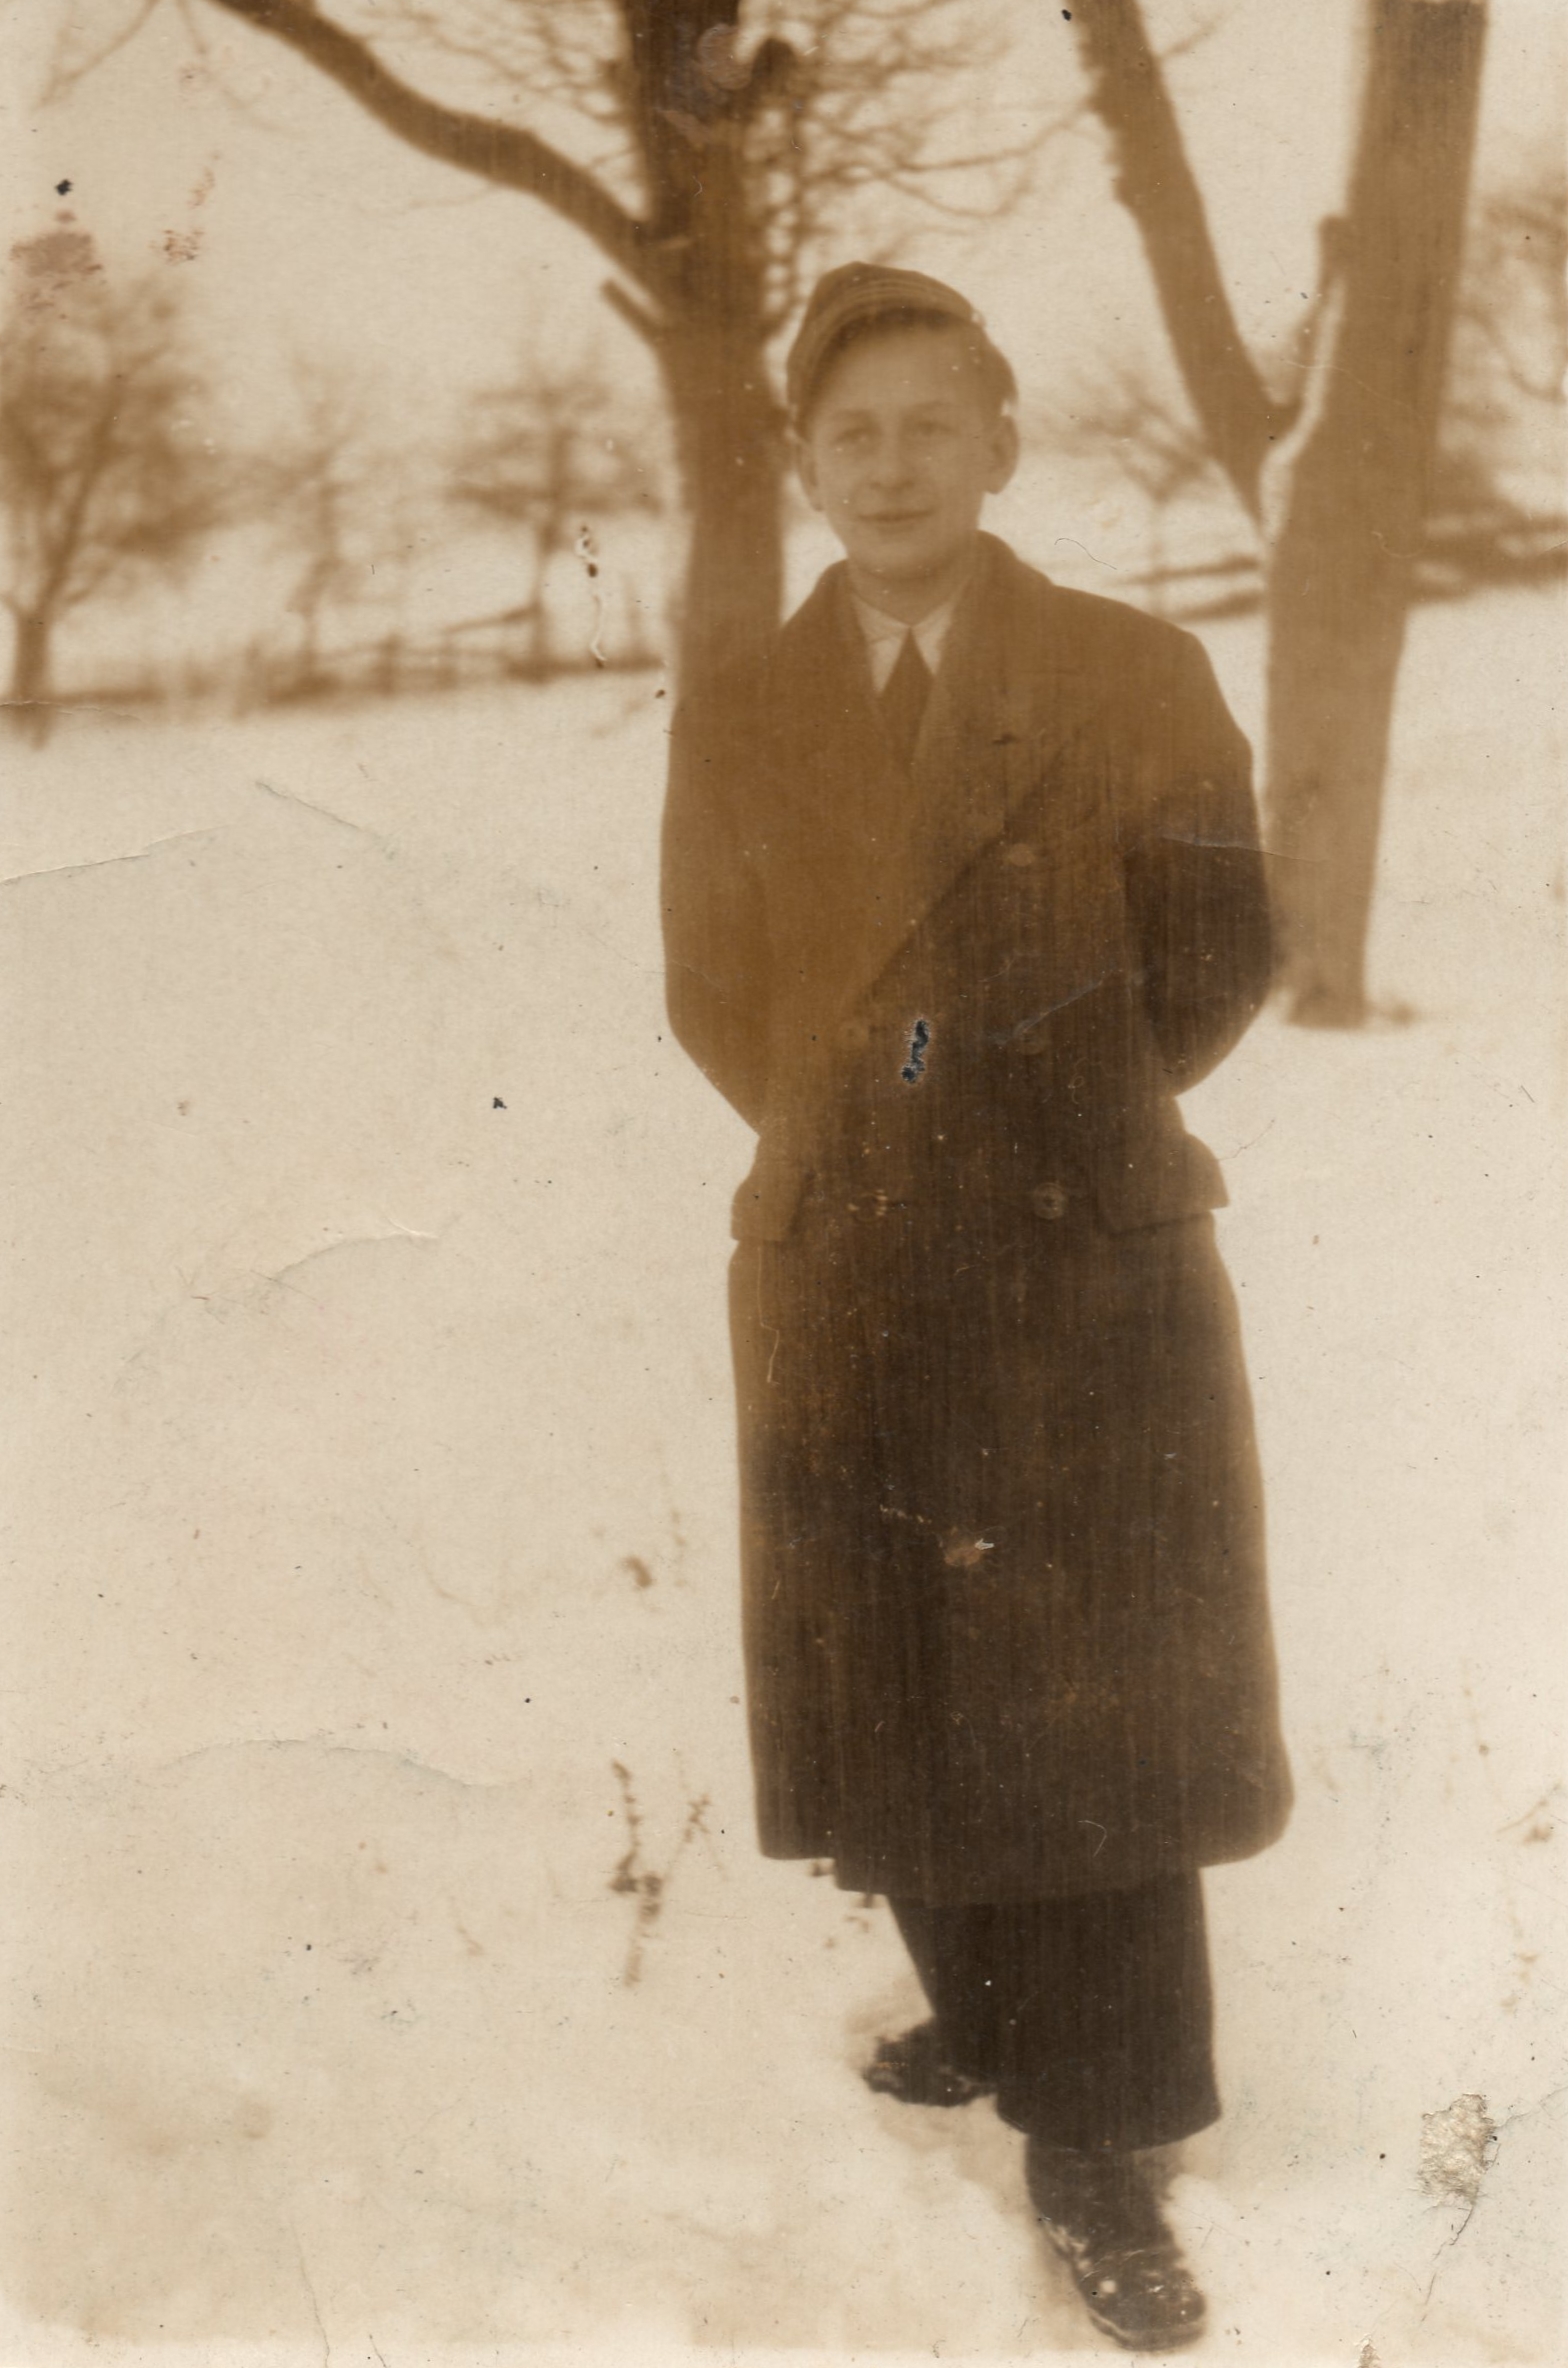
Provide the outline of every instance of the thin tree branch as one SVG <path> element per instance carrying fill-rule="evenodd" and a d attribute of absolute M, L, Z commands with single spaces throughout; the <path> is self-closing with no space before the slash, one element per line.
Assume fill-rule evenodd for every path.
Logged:
<path fill-rule="evenodd" d="M 657 287 L 662 274 L 640 223 L 592 176 L 528 130 L 445 105 L 410 87 L 387 69 L 367 43 L 318 13 L 304 0 L 209 0 L 209 4 L 282 42 L 339 84 L 359 105 L 416 150 L 491 182 L 533 195 L 593 239 L 612 260 L 635 277 Z"/>
<path fill-rule="evenodd" d="M 666 327 L 659 317 L 640 304 L 615 281 L 607 281 L 601 284 L 601 293 L 609 306 L 651 347 L 657 348 L 667 333 Z"/>
<path fill-rule="evenodd" d="M 1138 0 L 1079 0 L 1072 17 L 1091 87 L 1091 102 L 1110 136 L 1116 163 L 1116 192 L 1138 227 L 1180 373 L 1213 451 L 1250 515 L 1258 517 L 1263 464 L 1283 422 L 1245 346 L 1219 268 L 1201 193 L 1190 165 L 1160 60 L 1151 46 Z"/>

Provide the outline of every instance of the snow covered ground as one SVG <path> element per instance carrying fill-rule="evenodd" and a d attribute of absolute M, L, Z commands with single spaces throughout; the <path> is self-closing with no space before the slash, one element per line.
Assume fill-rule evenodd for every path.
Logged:
<path fill-rule="evenodd" d="M 985 2106 L 921 2114 L 869 2095 L 853 2069 L 875 2032 L 918 2008 L 885 1911 L 754 1854 L 741 1712 L 723 1271 L 744 1134 L 669 1043 L 661 1011 L 654 864 L 667 702 L 653 676 L 210 728 L 74 718 L 38 760 L 12 763 L 4 838 L 12 1337 L 25 1345 L 8 1415 L 7 2041 L 2 2360 L 423 2363 L 659 2361 L 687 2343 L 755 2361 L 1104 2355 L 1022 2212 L 1018 2142 Z M 1279 1848 L 1210 1879 L 1227 2119 L 1188 2148 L 1173 2197 L 1214 2306 L 1203 2358 L 1374 2368 L 1561 2359 L 1561 1979 L 1545 1953 L 1561 1870 L 1564 983 L 1558 599 L 1510 595 L 1419 616 L 1406 679 L 1375 948 L 1377 992 L 1414 1015 L 1350 1039 L 1261 1023 L 1191 1112 L 1228 1168 L 1224 1245 L 1242 1296 L 1271 1494 L 1274 1590 L 1300 1804 Z M 1421 2185 L 1423 2119 L 1474 2095 L 1497 2130 L 1474 2202 Z M 1240 623 L 1207 637 L 1244 724 L 1258 721 L 1258 631 Z"/>

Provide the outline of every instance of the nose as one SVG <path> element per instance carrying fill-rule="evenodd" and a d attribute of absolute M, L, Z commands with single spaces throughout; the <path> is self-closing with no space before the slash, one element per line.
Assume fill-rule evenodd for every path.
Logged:
<path fill-rule="evenodd" d="M 906 439 L 895 433 L 881 439 L 873 456 L 870 474 L 873 486 L 879 490 L 895 490 L 908 484 L 914 473 L 914 450 Z"/>

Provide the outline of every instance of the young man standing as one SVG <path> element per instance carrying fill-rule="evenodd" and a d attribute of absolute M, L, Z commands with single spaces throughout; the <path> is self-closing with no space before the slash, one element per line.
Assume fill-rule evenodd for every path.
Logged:
<path fill-rule="evenodd" d="M 921 274 L 851 263 L 819 282 L 787 362 L 801 480 L 845 549 L 795 616 L 754 658 L 694 693 L 677 719 L 664 848 L 670 1013 L 681 1043 L 760 1136 L 753 1169 L 735 1197 L 732 1312 L 741 1450 L 745 1640 L 761 1846 L 771 1856 L 832 1859 L 840 1885 L 886 1896 L 933 2007 L 932 2023 L 881 2048 L 872 2084 L 930 2103 L 988 2092 L 1025 2137 L 1028 2193 L 1098 2324 L 1130 2348 L 1168 2348 L 1200 2334 L 1205 2307 L 1139 2159 L 1217 2116 L 1199 1868 L 1266 1847 L 1289 1809 L 1263 1574 L 1260 1489 L 1236 1318 L 1209 1214 L 1226 1197 L 1214 1157 L 1184 1129 L 1175 1098 L 1228 1052 L 1264 998 L 1270 950 L 1247 749 L 1192 638 L 1116 603 L 1058 590 L 979 527 L 1016 463 L 1012 372 L 961 295 Z"/>

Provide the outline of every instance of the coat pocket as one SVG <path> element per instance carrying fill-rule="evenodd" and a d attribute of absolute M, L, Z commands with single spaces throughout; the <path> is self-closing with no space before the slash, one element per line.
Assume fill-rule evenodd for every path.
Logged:
<path fill-rule="evenodd" d="M 1218 1161 L 1206 1145 L 1181 1129 L 1179 1120 L 1163 1128 L 1096 1146 L 1093 1156 L 1084 1162 L 1091 1191 L 1102 1222 L 1112 1232 L 1124 1232 L 1201 1215 L 1228 1204 L 1229 1196 Z"/>

